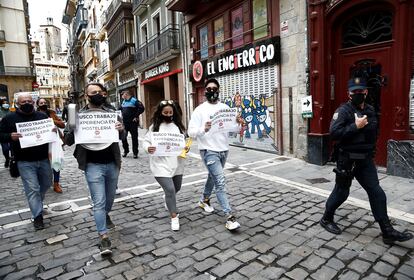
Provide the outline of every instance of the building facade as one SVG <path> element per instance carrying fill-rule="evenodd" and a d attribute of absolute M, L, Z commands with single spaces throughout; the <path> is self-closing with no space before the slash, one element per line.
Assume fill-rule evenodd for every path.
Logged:
<path fill-rule="evenodd" d="M 8 99 L 11 103 L 15 93 L 23 91 L 32 91 L 33 82 L 35 81 L 35 76 L 32 53 L 31 44 L 28 38 L 30 27 L 28 5 L 26 0 L 18 0 L 14 1 L 0 0 L 0 98 Z"/>
<path fill-rule="evenodd" d="M 148 127 L 150 119 L 157 104 L 162 100 L 175 100 L 180 106 L 184 114 L 183 119 L 186 120 L 185 88 L 184 83 L 183 58 L 181 54 L 182 50 L 182 39 L 180 25 L 180 17 L 179 13 L 167 10 L 165 5 L 165 1 L 139 1 L 134 1 L 133 9 L 135 18 L 136 40 L 135 73 L 139 73 L 138 85 L 141 99 L 147 108 L 143 117 L 143 122 L 144 126 Z"/>
<path fill-rule="evenodd" d="M 336 108 L 348 99 L 347 90 L 347 80 L 353 77 L 361 77 L 367 79 L 369 88 L 367 102 L 373 105 L 379 118 L 379 131 L 376 155 L 376 164 L 386 167 L 391 174 L 411 173 L 414 178 L 414 156 L 412 151 L 414 136 L 414 83 L 413 79 L 414 69 L 414 1 L 383 0 L 371 1 L 342 1 L 338 0 L 320 1 L 308 1 L 310 56 L 310 92 L 313 98 L 314 117 L 310 120 L 309 127 L 308 148 L 309 162 L 322 164 L 327 161 L 332 143 L 329 139 L 329 123 Z"/>

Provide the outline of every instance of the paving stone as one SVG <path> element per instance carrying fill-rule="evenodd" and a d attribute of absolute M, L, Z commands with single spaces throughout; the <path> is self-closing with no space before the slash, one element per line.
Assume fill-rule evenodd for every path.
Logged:
<path fill-rule="evenodd" d="M 339 279 L 344 280 L 358 280 L 360 278 L 358 274 L 356 272 L 349 270 L 347 270 L 343 272 L 339 277 Z"/>
<path fill-rule="evenodd" d="M 108 267 L 99 271 L 108 278 L 118 274 L 124 273 L 123 272 L 131 270 L 131 266 L 127 263 L 121 263 L 114 266 Z"/>
<path fill-rule="evenodd" d="M 411 280 L 414 278 L 405 275 L 403 274 L 397 273 L 393 276 L 395 280 Z"/>
<path fill-rule="evenodd" d="M 76 279 L 83 276 L 85 274 L 79 270 L 75 271 L 73 271 L 59 276 L 58 278 L 57 276 L 57 280 L 67 280 Z"/>
<path fill-rule="evenodd" d="M 152 244 L 149 244 L 144 246 L 140 246 L 137 248 L 132 250 L 131 252 L 135 255 L 137 256 L 145 254 L 154 250 L 155 248 L 156 247 Z"/>
<path fill-rule="evenodd" d="M 367 251 L 363 251 L 359 254 L 359 258 L 364 259 L 362 260 L 366 260 L 370 262 L 375 262 L 379 257 L 378 255 L 371 253 Z"/>
<path fill-rule="evenodd" d="M 83 268 L 84 271 L 88 274 L 89 274 L 93 272 L 98 271 L 105 268 L 110 266 L 112 264 L 108 261 L 110 260 L 103 260 L 105 261 L 95 262 L 91 263 Z"/>
<path fill-rule="evenodd" d="M 320 248 L 320 249 L 314 251 L 313 253 L 318 256 L 322 258 L 327 259 L 334 255 L 335 253 L 335 251 L 328 249 L 324 248 Z"/>
<path fill-rule="evenodd" d="M 230 259 L 215 267 L 211 272 L 216 275 L 220 278 L 224 277 L 226 275 L 235 270 L 243 264 L 237 260 L 233 259 Z"/>
<path fill-rule="evenodd" d="M 414 275 L 414 267 L 407 265 L 403 265 L 398 269 L 398 273 L 401 273 L 408 276 L 413 277 Z"/>
<path fill-rule="evenodd" d="M 221 252 L 220 251 L 218 248 L 213 247 L 209 247 L 203 250 L 197 252 L 193 254 L 193 256 L 197 261 L 201 261 L 207 258 L 217 254 Z"/>
<path fill-rule="evenodd" d="M 310 271 L 316 270 L 318 268 L 323 264 L 327 261 L 326 260 L 318 256 L 312 254 L 304 261 L 300 263 L 301 266 L 309 270 Z"/>
<path fill-rule="evenodd" d="M 371 263 L 357 259 L 354 259 L 348 266 L 349 268 L 358 272 L 361 274 L 365 273 L 371 265 Z"/>
<path fill-rule="evenodd" d="M 395 268 L 387 263 L 381 261 L 377 263 L 376 263 L 374 267 L 373 266 L 373 270 L 382 275 L 387 276 L 387 277 L 391 275 L 395 269 Z"/>
<path fill-rule="evenodd" d="M 13 280 L 22 279 L 27 276 L 33 275 L 36 271 L 38 268 L 37 266 L 33 266 L 22 270 L 16 271 L 18 272 L 13 272 L 7 275 L 4 279 L 5 280 Z"/>
<path fill-rule="evenodd" d="M 332 268 L 337 271 L 338 271 L 345 267 L 345 264 L 340 260 L 336 258 L 333 258 L 329 259 L 329 260 L 326 265 L 331 268 Z"/>
<path fill-rule="evenodd" d="M 153 269 L 157 269 L 164 266 L 169 264 L 175 261 L 175 260 L 172 256 L 168 256 L 163 258 L 158 258 L 153 261 L 149 263 L 149 266 Z"/>
<path fill-rule="evenodd" d="M 203 272 L 213 267 L 218 264 L 218 261 L 215 259 L 211 258 L 207 258 L 201 262 L 194 264 L 194 267 L 197 271 L 202 272 Z"/>
<path fill-rule="evenodd" d="M 265 253 L 274 247 L 274 246 L 271 245 L 267 243 L 263 242 L 261 243 L 260 243 L 254 246 L 253 249 L 262 254 Z"/>
<path fill-rule="evenodd" d="M 5 276 L 9 274 L 15 270 L 15 267 L 12 265 L 6 265 L 8 266 L 4 266 L 0 267 L 0 277 Z"/>
<path fill-rule="evenodd" d="M 357 256 L 358 256 L 359 253 L 355 251 L 344 248 L 343 247 L 336 255 L 336 257 L 344 262 L 347 262 L 351 260 Z"/>
<path fill-rule="evenodd" d="M 306 277 L 310 274 L 304 270 L 300 268 L 296 268 L 291 271 L 285 273 L 284 275 L 294 280 L 302 280 L 306 279 Z"/>
<path fill-rule="evenodd" d="M 381 258 L 381 260 L 382 260 L 390 264 L 395 267 L 400 263 L 400 262 L 399 258 L 389 253 L 385 253 Z"/>
<path fill-rule="evenodd" d="M 214 244 L 217 243 L 217 240 L 213 238 L 208 238 L 206 239 L 201 241 L 194 244 L 193 243 L 193 247 L 199 250 L 201 250 Z"/>
<path fill-rule="evenodd" d="M 268 253 L 270 254 L 260 255 L 257 259 L 259 260 L 265 264 L 266 265 L 268 265 L 274 262 L 277 258 L 278 257 L 274 254 L 272 253 Z"/>
<path fill-rule="evenodd" d="M 337 275 L 338 271 L 327 266 L 322 266 L 322 267 L 312 274 L 311 273 L 311 278 L 315 279 L 316 280 L 328 280 L 335 279 L 333 278 Z"/>
<path fill-rule="evenodd" d="M 60 235 L 56 236 L 46 239 L 46 243 L 50 245 L 54 244 L 55 243 L 61 242 L 62 241 L 68 239 L 68 236 L 65 234 Z"/>
<path fill-rule="evenodd" d="M 278 265 L 287 269 L 289 269 L 296 265 L 298 263 L 303 259 L 303 257 L 296 255 L 291 254 L 291 255 L 288 256 L 283 258 L 278 261 L 277 262 Z"/>
<path fill-rule="evenodd" d="M 330 249 L 335 250 L 335 251 L 340 249 L 346 245 L 346 243 L 342 241 L 335 239 L 334 239 L 330 241 L 324 245 L 326 247 Z"/>
<path fill-rule="evenodd" d="M 279 279 L 284 272 L 285 274 L 285 270 L 283 268 L 275 267 L 267 267 L 269 268 L 265 268 L 263 271 L 259 272 L 258 276 L 262 277 L 265 279 Z M 251 279 L 255 279 L 257 278 L 253 278 Z"/>
<path fill-rule="evenodd" d="M 80 280 L 101 280 L 106 278 L 99 272 L 95 272 L 91 274 L 88 274 L 80 278 Z"/>
<path fill-rule="evenodd" d="M 244 275 L 249 278 L 254 275 L 258 273 L 263 270 L 264 266 L 263 265 L 258 263 L 259 262 L 253 262 L 246 266 L 245 266 L 238 270 L 240 274 Z"/>
<path fill-rule="evenodd" d="M 374 273 L 370 273 L 369 275 L 361 279 L 364 280 L 387 280 L 387 278 L 379 275 L 380 274 Z"/>
<path fill-rule="evenodd" d="M 56 259 L 58 258 L 53 258 L 51 259 L 46 261 L 42 263 L 41 264 L 44 269 L 47 270 L 60 266 L 64 265 L 65 264 L 70 262 L 71 261 L 70 258 L 62 258 Z"/>
<path fill-rule="evenodd" d="M 119 254 L 112 255 L 112 260 L 116 263 L 124 262 L 133 257 L 133 255 L 127 252 L 123 253 L 122 253 L 118 255 Z"/>
<path fill-rule="evenodd" d="M 246 251 L 239 254 L 234 257 L 242 262 L 246 263 L 258 257 L 260 255 L 257 252 L 253 251 Z"/>
<path fill-rule="evenodd" d="M 194 264 L 195 263 L 194 259 L 190 258 L 191 257 L 187 257 L 185 258 L 179 259 L 177 260 L 173 263 L 174 265 L 177 269 L 177 271 L 181 271 Z"/>
<path fill-rule="evenodd" d="M 62 267 L 58 267 L 44 272 L 37 275 L 37 277 L 44 280 L 49 279 L 55 278 L 64 272 L 63 268 Z"/>

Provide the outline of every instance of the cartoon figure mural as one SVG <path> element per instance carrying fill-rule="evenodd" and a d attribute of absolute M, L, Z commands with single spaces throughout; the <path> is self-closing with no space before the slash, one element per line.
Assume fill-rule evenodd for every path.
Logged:
<path fill-rule="evenodd" d="M 241 128 L 240 135 L 240 142 L 243 142 L 244 138 L 249 139 L 253 137 L 251 136 L 257 133 L 257 139 L 262 141 L 264 137 L 271 135 L 271 130 L 272 122 L 268 106 L 266 106 L 266 98 L 262 95 L 256 97 L 254 96 L 241 96 L 238 91 L 234 96 L 225 98 L 224 102 L 231 108 L 238 108 L 239 111 L 242 117 L 245 121 L 245 126 Z"/>

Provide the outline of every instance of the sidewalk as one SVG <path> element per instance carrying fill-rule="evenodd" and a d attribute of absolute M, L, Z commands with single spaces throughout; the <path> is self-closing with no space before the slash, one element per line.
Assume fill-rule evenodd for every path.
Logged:
<path fill-rule="evenodd" d="M 211 214 L 204 213 L 196 205 L 207 173 L 198 158 L 197 150 L 194 145 L 187 160 L 184 184 L 177 196 L 181 228 L 179 232 L 171 232 L 169 219 L 162 202 L 162 191 L 151 175 L 148 165 L 148 157 L 141 149 L 138 160 L 132 158 L 132 154 L 123 160 L 119 186 L 123 194 L 117 198 L 111 217 L 117 227 L 110 233 L 114 248 L 112 257 L 102 258 L 97 247 L 97 236 L 84 179 L 71 155 L 73 148 L 65 152 L 66 164 L 62 177 L 63 195 L 47 192 L 46 199 L 50 213 L 45 219 L 46 229 L 35 233 L 28 217 L 27 206 L 21 190 L 21 180 L 10 179 L 5 169 L 0 169 L 2 196 L 0 200 L 0 278 L 8 279 L 162 279 L 376 279 L 414 279 L 414 240 L 389 247 L 382 243 L 379 229 L 372 216 L 364 193 L 356 185 L 352 187 L 351 199 L 338 210 L 337 220 L 345 232 L 337 237 L 323 230 L 318 223 L 323 211 L 326 198 L 333 186 L 332 166 L 315 166 L 297 159 L 235 147 L 231 148 L 226 170 L 230 202 L 242 226 L 238 232 L 230 233 L 224 227 L 225 219 L 214 196 L 212 202 L 217 211 Z M 414 183 L 407 179 L 380 174 L 382 185 L 388 197 L 390 212 L 398 229 L 406 228 L 414 232 L 414 207 L 409 189 Z"/>

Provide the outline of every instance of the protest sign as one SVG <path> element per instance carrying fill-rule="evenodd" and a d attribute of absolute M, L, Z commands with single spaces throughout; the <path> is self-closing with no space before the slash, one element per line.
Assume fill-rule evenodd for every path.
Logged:
<path fill-rule="evenodd" d="M 115 124 L 117 121 L 117 113 L 111 112 L 91 111 L 93 112 L 83 112 L 78 114 L 77 124 L 74 132 L 75 138 L 75 144 L 108 143 L 119 142 L 119 132 L 115 128 Z"/>
<path fill-rule="evenodd" d="M 208 133 L 211 133 L 224 132 L 235 131 L 237 126 L 236 119 L 238 112 L 237 113 L 237 108 L 229 108 L 225 109 L 221 109 L 219 110 L 211 116 L 211 128 Z"/>
<path fill-rule="evenodd" d="M 24 148 L 41 145 L 47 143 L 54 142 L 57 136 L 56 132 L 51 131 L 55 127 L 52 118 L 45 119 L 36 121 L 16 123 L 17 132 L 23 135 L 19 140 L 21 148 Z"/>
<path fill-rule="evenodd" d="M 178 133 L 156 132 L 152 132 L 152 145 L 156 147 L 156 150 L 153 155 L 158 156 L 179 156 L 185 147 L 185 140 L 184 135 Z"/>

